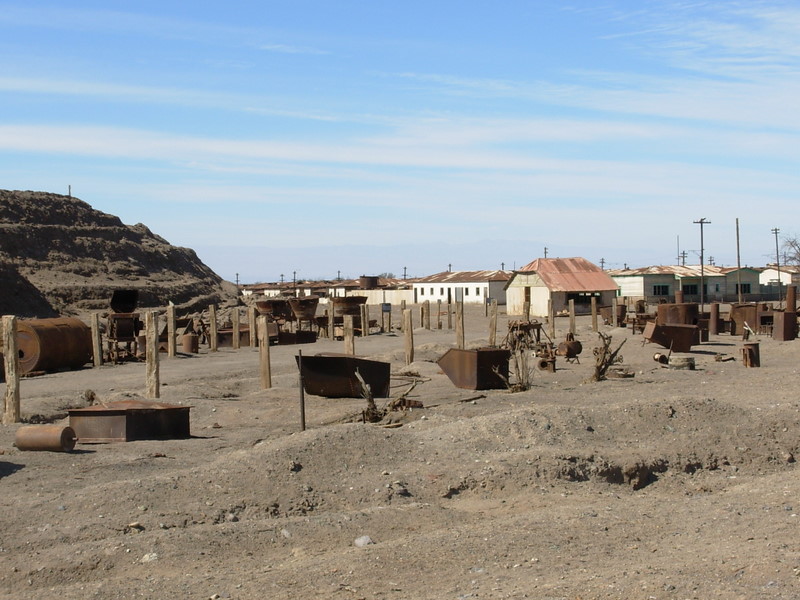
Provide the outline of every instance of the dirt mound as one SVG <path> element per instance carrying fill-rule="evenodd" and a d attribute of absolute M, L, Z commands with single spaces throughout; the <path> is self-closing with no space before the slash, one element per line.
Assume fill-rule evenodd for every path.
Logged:
<path fill-rule="evenodd" d="M 95 210 L 88 204 L 74 197 L 42 192 L 0 190 L 0 259 L 38 290 L 53 310 L 63 314 L 79 314 L 87 311 L 107 309 L 110 296 L 114 289 L 134 288 L 139 290 L 140 306 L 164 306 L 170 301 L 186 311 L 204 308 L 211 303 L 223 303 L 235 299 L 236 289 L 201 262 L 193 250 L 173 246 L 142 224 L 124 225 L 118 217 Z M 28 316 L 49 316 L 46 306 L 32 299 L 30 293 L 6 298 L 6 312 Z"/>

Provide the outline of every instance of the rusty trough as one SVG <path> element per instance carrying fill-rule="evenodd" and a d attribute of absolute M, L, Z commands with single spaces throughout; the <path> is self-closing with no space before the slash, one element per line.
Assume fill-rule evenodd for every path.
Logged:
<path fill-rule="evenodd" d="M 490 348 L 483 348 L 471 350 L 451 348 L 436 362 L 456 387 L 469 390 L 502 389 L 508 386 L 510 351 L 506 349 Z"/>
<path fill-rule="evenodd" d="M 91 329 L 79 319 L 66 317 L 46 319 L 28 319 L 19 321 L 16 338 L 19 355 L 19 373 L 24 374 L 42 371 L 48 372 L 63 369 L 77 369 L 93 359 Z"/>
<path fill-rule="evenodd" d="M 390 391 L 390 363 L 366 359 L 349 355 L 332 353 L 302 356 L 302 371 L 303 387 L 306 393 L 331 398 L 355 398 L 362 397 L 362 387 L 356 375 L 356 370 L 370 387 L 373 397 L 380 398 L 388 398 Z M 299 369 L 301 357 L 295 356 Z"/>
<path fill-rule="evenodd" d="M 190 437 L 189 406 L 134 400 L 123 400 L 68 411 L 70 425 L 81 443 L 86 443 L 168 439 L 184 439 Z"/>

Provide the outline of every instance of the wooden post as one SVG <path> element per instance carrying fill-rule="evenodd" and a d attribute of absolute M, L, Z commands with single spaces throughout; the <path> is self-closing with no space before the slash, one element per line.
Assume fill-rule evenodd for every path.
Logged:
<path fill-rule="evenodd" d="M 576 332 L 575 310 L 575 306 L 574 299 L 569 299 L 569 332 L 574 336 Z"/>
<path fill-rule="evenodd" d="M 442 306 L 442 300 L 438 298 L 437 303 L 437 330 L 441 330 L 442 328 L 441 310 Z"/>
<path fill-rule="evenodd" d="M 328 329 L 329 329 L 328 333 L 331 340 L 335 339 L 335 310 L 332 301 L 330 304 L 329 314 Z"/>
<path fill-rule="evenodd" d="M 353 315 L 344 315 L 343 321 L 344 325 L 344 336 L 345 354 L 351 355 L 355 355 L 354 328 L 354 322 Z"/>
<path fill-rule="evenodd" d="M 530 321 L 530 314 L 531 304 L 528 300 L 523 303 L 523 315 L 526 321 Z"/>
<path fill-rule="evenodd" d="M 250 347 L 255 349 L 257 342 L 257 334 L 256 315 L 257 311 L 255 307 L 248 307 L 248 317 L 249 335 Z"/>
<path fill-rule="evenodd" d="M 168 353 L 167 351 L 168 357 L 175 357 L 177 353 L 176 343 L 176 311 L 174 305 L 171 304 L 167 306 L 166 315 L 167 321 Z"/>
<path fill-rule="evenodd" d="M 611 306 L 611 327 L 617 327 L 618 323 L 617 322 L 617 309 L 618 305 L 616 297 L 613 296 Z"/>
<path fill-rule="evenodd" d="M 424 308 L 425 322 L 424 320 L 425 329 L 431 331 L 431 305 L 430 300 L 426 300 L 424 304 Z"/>
<path fill-rule="evenodd" d="M 452 317 L 452 311 L 451 302 L 448 301 L 447 306 L 447 324 L 448 330 L 452 330 L 453 328 Z"/>
<path fill-rule="evenodd" d="M 597 299 L 594 295 L 591 298 L 591 309 L 592 329 L 594 332 L 598 332 L 598 318 L 597 303 Z"/>
<path fill-rule="evenodd" d="M 496 347 L 496 341 L 498 310 L 497 299 L 493 299 L 491 303 L 489 310 L 489 320 L 490 324 L 489 329 L 489 347 Z"/>
<path fill-rule="evenodd" d="M 238 306 L 233 309 L 232 316 L 232 348 L 236 350 L 240 349 L 240 312 Z"/>
<path fill-rule="evenodd" d="M 93 312 L 90 318 L 93 353 L 93 363 L 94 367 L 98 367 L 103 364 L 102 351 L 102 344 L 99 319 L 99 313 Z"/>
<path fill-rule="evenodd" d="M 260 357 L 259 366 L 261 386 L 262 389 L 270 389 L 272 386 L 270 356 L 270 347 L 267 318 L 265 314 L 257 317 L 257 331 Z"/>
<path fill-rule="evenodd" d="M 6 385 L 2 423 L 6 425 L 20 422 L 20 397 L 19 374 L 19 354 L 17 344 L 17 317 L 12 315 L 2 316 L 3 353 Z"/>
<path fill-rule="evenodd" d="M 462 301 L 456 303 L 456 340 L 457 348 L 461 349 L 465 348 L 464 316 L 464 303 Z"/>
<path fill-rule="evenodd" d="M 369 314 L 367 304 L 365 303 L 360 306 L 361 333 L 361 337 L 365 337 L 369 335 Z"/>
<path fill-rule="evenodd" d="M 305 395 L 303 373 L 303 363 L 302 350 L 298 350 L 298 364 L 299 380 L 300 402 L 300 417 L 301 431 L 306 431 L 305 399 Z"/>
<path fill-rule="evenodd" d="M 549 336 L 551 340 L 555 340 L 555 313 L 552 298 L 548 299 L 548 318 L 549 332 Z"/>
<path fill-rule="evenodd" d="M 412 311 L 406 308 L 403 312 L 403 329 L 405 333 L 405 352 L 406 364 L 411 364 L 414 360 L 413 322 Z"/>
<path fill-rule="evenodd" d="M 216 305 L 210 305 L 209 310 L 210 331 L 209 350 L 212 352 L 216 352 L 218 348 L 217 316 L 217 309 Z"/>
<path fill-rule="evenodd" d="M 158 311 L 147 311 L 145 317 L 145 330 L 146 340 L 145 344 L 146 362 L 146 392 L 145 397 L 151 399 L 156 399 L 160 397 L 159 351 L 158 344 Z"/>
<path fill-rule="evenodd" d="M 710 306 L 709 331 L 709 335 L 718 335 L 718 331 L 720 306 L 719 302 L 712 302 Z"/>

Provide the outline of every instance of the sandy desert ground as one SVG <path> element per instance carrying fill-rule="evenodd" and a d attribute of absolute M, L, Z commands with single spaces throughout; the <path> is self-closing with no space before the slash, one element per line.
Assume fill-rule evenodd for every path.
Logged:
<path fill-rule="evenodd" d="M 406 393 L 426 407 L 392 414 L 381 424 L 346 422 L 365 407 L 365 400 L 306 397 L 307 431 L 299 431 L 299 389 L 294 354 L 344 350 L 342 341 L 321 340 L 313 345 L 272 347 L 273 389 L 260 389 L 257 352 L 250 347 L 161 360 L 162 401 L 191 405 L 192 439 L 77 445 L 75 453 L 21 452 L 13 446 L 17 424 L 0 428 L 0 598 L 212 598 L 453 599 L 507 598 L 560 599 L 787 599 L 800 597 L 800 484 L 796 460 L 799 444 L 798 341 L 780 342 L 760 336 L 761 368 L 745 369 L 738 357 L 741 339 L 722 334 L 695 348 L 696 371 L 665 369 L 651 358 L 661 347 L 646 345 L 626 328 L 601 327 L 618 345 L 635 378 L 586 383 L 593 369 L 592 348 L 598 344 L 587 317 L 578 318 L 578 338 L 584 345 L 580 365 L 559 360 L 556 373 L 536 371 L 530 391 L 475 391 L 456 389 L 435 362 L 455 341 L 454 331 L 415 329 L 416 362 L 405 366 L 403 337 L 396 333 L 356 338 L 357 354 L 392 362 L 392 395 Z M 59 417 L 69 407 L 84 406 L 87 389 L 104 402 L 144 394 L 145 367 L 143 362 L 32 377 L 22 381 L 22 416 Z M 485 345 L 489 326 L 481 307 L 467 307 L 467 346 Z M 557 319 L 557 342 L 566 334 L 567 319 Z M 498 340 L 505 334 L 507 317 L 500 316 Z M 716 362 L 715 354 L 737 357 L 736 361 Z"/>

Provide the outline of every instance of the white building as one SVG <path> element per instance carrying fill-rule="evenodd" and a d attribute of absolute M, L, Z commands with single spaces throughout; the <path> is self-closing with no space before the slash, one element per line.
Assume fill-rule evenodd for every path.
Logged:
<path fill-rule="evenodd" d="M 414 303 L 422 303 L 426 301 L 436 302 L 440 300 L 444 303 L 450 302 L 479 303 L 484 303 L 493 299 L 497 301 L 498 305 L 506 305 L 506 298 L 505 285 L 511 276 L 511 272 L 502 270 L 484 270 L 480 271 L 447 271 L 414 280 L 412 284 Z"/>

